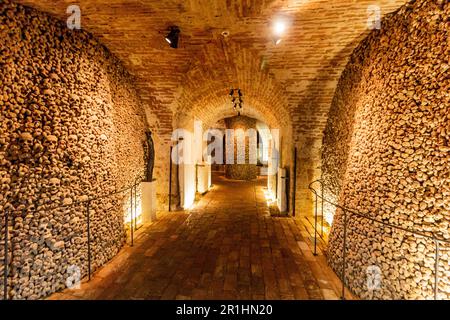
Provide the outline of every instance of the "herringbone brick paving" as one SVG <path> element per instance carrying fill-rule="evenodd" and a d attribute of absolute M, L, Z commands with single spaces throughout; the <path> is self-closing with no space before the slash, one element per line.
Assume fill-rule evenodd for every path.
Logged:
<path fill-rule="evenodd" d="M 140 229 L 137 233 L 134 246 L 125 246 L 116 257 L 94 275 L 90 282 L 84 282 L 79 290 L 68 290 L 52 295 L 50 299 L 334 299 L 338 298 L 338 282 L 335 276 L 325 263 L 323 256 L 314 257 L 304 238 L 305 233 L 297 219 L 271 217 L 264 196 L 264 180 L 253 182 L 230 181 L 222 177 L 217 177 L 213 189 L 198 201 L 194 209 L 183 212 L 161 212 L 157 221 Z"/>

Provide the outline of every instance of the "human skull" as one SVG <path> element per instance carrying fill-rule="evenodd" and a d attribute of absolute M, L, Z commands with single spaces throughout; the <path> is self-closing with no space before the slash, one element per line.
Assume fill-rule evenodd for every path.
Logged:
<path fill-rule="evenodd" d="M 20 134 L 20 140 L 21 144 L 25 150 L 26 151 L 30 151 L 32 146 L 33 138 L 31 134 L 27 132 L 25 132 Z"/>
<path fill-rule="evenodd" d="M 47 231 L 47 229 L 48 225 L 43 223 L 42 225 L 41 223 L 38 227 L 40 232 L 43 233 L 46 231 Z"/>
<path fill-rule="evenodd" d="M 62 148 L 63 150 L 66 149 L 67 145 L 67 142 L 65 140 L 61 140 L 60 143 L 61 150 Z"/>
<path fill-rule="evenodd" d="M 87 138 L 88 143 L 93 144 L 96 140 L 96 136 L 93 134 L 89 134 Z"/>
<path fill-rule="evenodd" d="M 53 135 L 50 135 L 46 137 L 45 145 L 49 151 L 55 151 L 57 146 L 58 139 L 57 137 Z"/>
<path fill-rule="evenodd" d="M 71 94 L 70 97 L 70 101 L 73 102 L 77 102 L 81 99 L 80 98 L 79 96 L 75 94 Z"/>
<path fill-rule="evenodd" d="M 57 178 L 51 178 L 49 181 L 49 187 L 52 194 L 55 194 L 58 190 L 60 186 L 60 180 Z"/>
<path fill-rule="evenodd" d="M 77 135 L 71 134 L 73 135 L 69 135 L 68 137 L 68 141 L 71 143 L 75 143 L 79 140 L 78 139 Z"/>

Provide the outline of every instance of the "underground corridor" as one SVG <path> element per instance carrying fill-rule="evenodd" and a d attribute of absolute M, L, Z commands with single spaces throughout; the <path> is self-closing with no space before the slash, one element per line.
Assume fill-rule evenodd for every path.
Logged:
<path fill-rule="evenodd" d="M 0 297 L 5 300 L 450 300 L 450 2 L 441 0 L 326 1 L 322 0 L 185 0 L 81 0 L 76 3 L 64 0 L 0 0 Z"/>
<path fill-rule="evenodd" d="M 252 181 L 242 181 L 227 179 L 220 171 L 215 172 L 214 187 L 196 203 L 194 208 L 188 212 L 168 213 L 162 214 L 158 221 L 146 228 L 138 231 L 133 247 L 126 248 L 95 274 L 91 281 L 81 285 L 80 290 L 68 290 L 52 295 L 50 299 L 208 299 L 244 300 L 257 299 L 338 299 L 340 292 L 339 279 L 335 276 L 322 257 L 318 259 L 313 256 L 312 249 L 305 239 L 308 235 L 307 231 L 293 219 L 289 219 L 271 216 L 264 193 L 265 185 L 263 178 Z"/>

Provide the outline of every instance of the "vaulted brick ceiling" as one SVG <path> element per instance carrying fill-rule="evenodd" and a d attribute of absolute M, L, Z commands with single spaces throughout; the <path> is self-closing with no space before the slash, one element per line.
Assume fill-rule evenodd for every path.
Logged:
<path fill-rule="evenodd" d="M 115 54 L 121 59 L 126 67 L 136 78 L 138 90 L 150 116 L 157 120 L 159 134 L 170 134 L 178 116 L 183 115 L 192 115 L 211 123 L 232 114 L 228 93 L 230 87 L 241 87 L 245 96 L 245 113 L 265 121 L 271 125 L 293 128 L 294 136 L 321 137 L 328 110 L 337 82 L 351 52 L 367 33 L 368 6 L 374 4 L 379 5 L 383 16 L 404 4 L 406 0 L 384 0 L 374 1 L 336 0 L 332 1 L 308 0 L 79 0 L 82 17 L 82 28 L 92 33 Z M 65 21 L 68 16 L 66 10 L 73 0 L 20 0 L 19 2 L 49 13 Z M 276 16 L 282 16 L 291 22 L 280 45 L 275 45 L 271 36 L 271 23 Z M 171 49 L 165 41 L 164 36 L 171 25 L 179 26 L 181 33 L 179 49 Z M 220 34 L 227 29 L 230 35 L 226 39 Z"/>

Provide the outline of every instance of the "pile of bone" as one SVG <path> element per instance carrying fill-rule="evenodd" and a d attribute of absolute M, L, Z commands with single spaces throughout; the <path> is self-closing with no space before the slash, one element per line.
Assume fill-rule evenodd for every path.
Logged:
<path fill-rule="evenodd" d="M 9 263 L 8 290 L 9 297 L 15 299 L 34 299 L 46 296 L 67 286 L 67 279 L 78 271 L 83 278 L 87 272 L 87 200 L 108 194 L 132 183 L 144 168 L 143 158 L 144 124 L 138 99 L 127 75 L 113 57 L 87 33 L 70 31 L 61 23 L 35 10 L 3 1 L 0 7 L 2 24 L 9 31 L 2 39 L 0 93 L 0 213 L 9 212 L 9 241 L 8 259 Z M 123 202 L 129 201 L 129 194 L 121 194 L 90 202 L 92 263 L 93 270 L 102 265 L 116 254 L 125 241 Z M 3 242 L 0 251 L 0 261 L 4 261 L 5 252 Z M 1 235 L 6 234 L 2 219 Z M 3 282 L 0 282 L 0 291 L 3 292 Z M 5 269 L 2 262 L 0 272 Z"/>
<path fill-rule="evenodd" d="M 443 2 L 417 1 L 385 21 L 383 30 L 370 35 L 355 52 L 347 68 L 360 72 L 343 72 L 333 104 L 327 134 L 338 133 L 343 138 L 325 137 L 324 149 L 325 176 L 329 185 L 336 187 L 335 194 L 339 199 L 340 204 L 388 224 L 430 235 L 434 235 L 443 241 L 439 242 L 438 281 L 438 298 L 450 298 L 450 257 L 449 252 L 450 228 L 450 114 L 448 109 L 450 104 L 448 73 L 450 68 L 445 54 L 446 18 L 450 13 L 450 7 Z M 431 239 L 373 222 L 368 219 L 347 214 L 347 224 L 344 232 L 344 211 L 337 210 L 329 242 L 328 261 L 337 273 L 342 274 L 344 233 L 346 237 L 346 276 L 349 286 L 355 294 L 363 298 L 388 299 L 425 299 L 434 298 L 436 258 L 436 243 Z M 374 278 L 374 273 L 382 283 L 375 289 L 369 284 Z M 339 170 L 332 168 L 333 162 Z"/>

